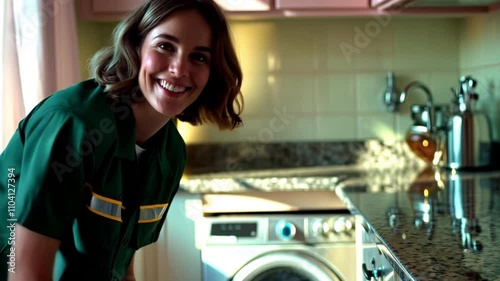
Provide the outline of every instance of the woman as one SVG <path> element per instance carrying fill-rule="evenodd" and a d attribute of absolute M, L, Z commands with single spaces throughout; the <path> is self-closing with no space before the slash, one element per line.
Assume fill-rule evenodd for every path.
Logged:
<path fill-rule="evenodd" d="M 119 24 L 115 31 L 113 47 L 105 49 L 95 55 L 90 65 L 95 77 L 54 94 L 42 102 L 23 120 L 0 158 L 0 189 L 3 226 L 1 232 L 2 262 L 10 280 L 133 280 L 133 256 L 136 250 L 157 240 L 170 203 L 179 186 L 186 159 L 185 145 L 175 126 L 174 118 L 196 125 L 208 122 L 216 124 L 222 129 L 233 129 L 241 124 L 242 97 L 241 92 L 242 73 L 230 38 L 227 21 L 213 0 L 150 0 L 140 7 Z"/>

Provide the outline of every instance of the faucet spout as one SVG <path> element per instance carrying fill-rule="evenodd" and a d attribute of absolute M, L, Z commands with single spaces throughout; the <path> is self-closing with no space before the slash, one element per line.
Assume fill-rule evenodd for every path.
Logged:
<path fill-rule="evenodd" d="M 425 92 L 427 99 L 426 104 L 430 109 L 433 105 L 432 95 L 429 88 L 421 82 L 419 81 L 413 81 L 406 86 L 403 91 L 400 95 L 400 103 L 402 103 L 406 100 L 406 96 L 410 93 L 409 92 L 415 89 L 420 89 Z"/>
<path fill-rule="evenodd" d="M 426 105 L 426 109 L 428 117 L 426 124 L 427 130 L 428 128 L 429 133 L 434 133 L 434 113 L 432 95 L 430 89 L 420 81 L 413 81 L 406 86 L 403 91 L 400 95 L 400 103 L 403 103 L 405 101 L 408 94 L 415 89 L 420 89 L 425 93 L 427 98 Z"/>

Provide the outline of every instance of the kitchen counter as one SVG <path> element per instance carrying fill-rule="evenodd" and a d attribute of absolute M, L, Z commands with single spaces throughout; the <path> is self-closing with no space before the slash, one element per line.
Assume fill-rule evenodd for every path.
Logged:
<path fill-rule="evenodd" d="M 396 271 L 403 280 L 452 280 L 457 281 L 500 280 L 500 205 L 500 172 L 458 173 L 451 171 L 437 171 L 427 169 L 418 174 L 408 175 L 404 172 L 391 171 L 387 181 L 383 184 L 372 185 L 373 176 L 368 173 L 364 176 L 341 182 L 336 192 L 352 213 L 356 214 L 360 223 L 377 244 Z M 386 174 L 383 170 L 376 174 Z"/>
<path fill-rule="evenodd" d="M 207 174 L 188 177 L 181 180 L 181 191 L 191 193 L 233 195 L 243 194 L 258 197 L 260 193 L 267 198 L 262 192 L 311 191 L 320 195 L 324 192 L 335 192 L 343 208 L 356 215 L 357 219 L 387 258 L 402 280 L 452 280 L 457 281 L 500 280 L 500 241 L 498 236 L 500 232 L 500 171 L 494 172 L 455 173 L 447 170 L 439 171 L 424 169 L 420 172 L 413 169 L 367 169 L 354 166 L 341 166 L 337 167 L 324 167 Z M 289 201 L 277 207 L 290 206 Z M 316 200 L 308 200 L 313 206 Z M 328 207 L 329 201 L 325 201 L 324 206 Z"/>
<path fill-rule="evenodd" d="M 191 175 L 183 177 L 180 183 L 180 191 L 191 193 L 214 193 L 237 192 L 260 191 L 292 191 L 329 190 L 334 191 L 339 181 L 348 178 L 357 178 L 363 173 L 364 169 L 357 166 L 349 166 L 329 166 L 275 169 L 244 171 L 227 172 L 211 173 L 195 175 Z"/>

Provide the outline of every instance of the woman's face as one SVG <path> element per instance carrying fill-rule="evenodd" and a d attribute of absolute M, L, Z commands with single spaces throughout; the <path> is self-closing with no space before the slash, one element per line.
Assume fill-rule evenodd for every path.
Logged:
<path fill-rule="evenodd" d="M 206 85 L 209 78 L 212 52 L 212 32 L 209 25 L 203 17 L 195 10 L 177 11 L 165 19 L 148 33 L 141 46 L 140 53 L 141 64 L 138 77 L 140 89 L 150 106 L 159 113 L 169 117 L 177 115 L 197 99 Z"/>

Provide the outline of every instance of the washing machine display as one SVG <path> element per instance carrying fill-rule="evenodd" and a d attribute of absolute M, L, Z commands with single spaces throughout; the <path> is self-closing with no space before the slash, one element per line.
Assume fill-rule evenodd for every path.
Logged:
<path fill-rule="evenodd" d="M 211 224 L 210 236 L 232 236 L 237 238 L 246 237 L 255 237 L 257 232 L 257 223 L 253 222 L 242 223 L 240 222 L 215 222 Z"/>
<path fill-rule="evenodd" d="M 201 242 L 201 248 L 203 267 L 203 281 L 323 281 L 356 280 L 356 255 L 354 225 L 354 218 L 348 214 L 317 214 L 311 215 L 297 214 L 249 215 L 229 215 L 204 218 L 199 230 Z"/>

